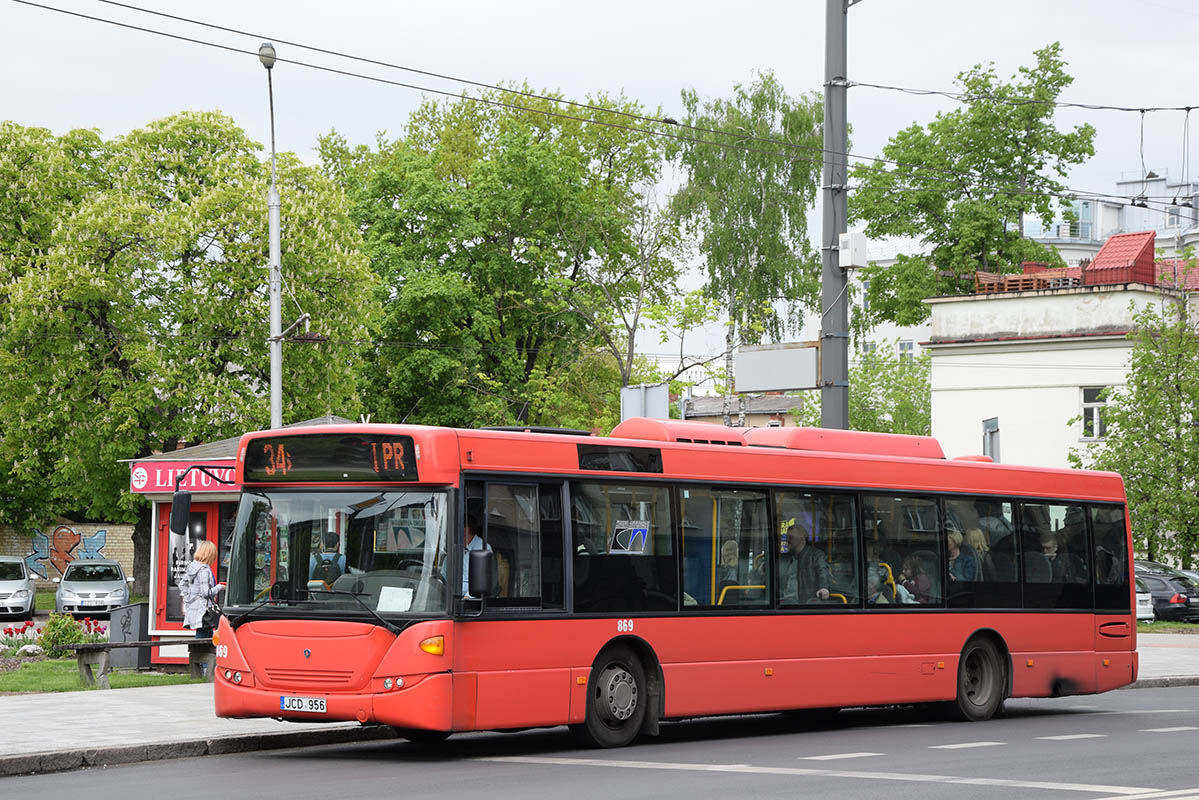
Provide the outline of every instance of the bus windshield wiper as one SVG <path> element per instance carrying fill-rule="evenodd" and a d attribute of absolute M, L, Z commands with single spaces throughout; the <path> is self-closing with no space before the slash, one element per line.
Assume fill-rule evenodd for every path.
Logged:
<path fill-rule="evenodd" d="M 402 628 L 398 627 L 381 616 L 367 604 L 360 599 L 359 593 L 341 590 L 323 589 L 308 589 L 309 594 L 326 594 L 352 597 L 364 609 L 372 616 L 376 619 L 389 631 L 398 636 L 402 632 Z"/>
<path fill-rule="evenodd" d="M 274 603 L 287 605 L 289 601 L 285 599 L 272 597 L 268 597 L 236 616 L 229 619 L 230 626 L 235 630 L 258 610 L 269 604 Z"/>

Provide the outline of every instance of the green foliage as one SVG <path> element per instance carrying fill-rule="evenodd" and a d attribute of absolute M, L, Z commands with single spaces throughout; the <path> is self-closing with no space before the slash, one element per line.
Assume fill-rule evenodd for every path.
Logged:
<path fill-rule="evenodd" d="M 823 103 L 815 93 L 792 98 L 771 72 L 758 73 L 750 85 L 735 84 L 732 99 L 701 100 L 693 90 L 682 93 L 688 124 L 722 132 L 702 137 L 737 147 L 687 142 L 681 144 L 676 156 L 686 173 L 686 181 L 674 198 L 674 206 L 687 220 L 689 232 L 699 237 L 706 278 L 704 293 L 710 300 L 720 304 L 730 320 L 729 343 L 759 343 L 765 335 L 777 339 L 786 329 L 798 329 L 802 321 L 799 306 L 815 307 L 820 284 L 820 263 L 807 234 L 807 214 L 815 200 L 822 163 L 818 157 L 822 144 Z M 764 147 L 745 140 L 746 136 L 781 139 L 794 146 L 792 159 L 776 154 L 777 146 Z M 781 314 L 775 303 L 785 306 Z"/>
<path fill-rule="evenodd" d="M 660 141 L 638 133 L 549 116 L 554 104 L 505 92 L 483 92 L 484 99 L 531 108 L 532 112 L 467 101 L 425 103 L 411 118 L 402 138 L 379 141 L 376 149 L 351 148 L 335 133 L 322 139 L 320 151 L 326 172 L 338 179 L 353 198 L 353 216 L 365 234 L 365 250 L 380 281 L 381 339 L 362 362 L 362 382 L 376 418 L 461 426 L 520 423 L 593 427 L 611 416 L 619 386 L 630 379 L 635 368 L 631 344 L 645 306 L 668 300 L 677 270 L 670 255 L 674 240 L 670 221 L 652 208 L 643 189 L 657 178 L 663 162 Z M 601 97 L 589 101 L 606 109 L 643 113 L 637 104 Z M 605 110 L 576 112 L 597 121 L 628 121 Z"/>
<path fill-rule="evenodd" d="M 928 317 L 928 308 L 920 301 L 929 296 L 961 293 L 971 288 L 974 271 L 1014 272 L 1025 259 L 1064 265 L 1055 250 L 1022 237 L 1023 216 L 1037 216 L 1047 226 L 1053 217 L 1052 195 L 1066 191 L 1059 179 L 1094 153 L 1095 129 L 1087 123 L 1064 132 L 1053 125 L 1054 101 L 1072 82 L 1057 42 L 1035 52 L 1036 65 L 1022 68 L 1008 83 L 999 80 L 992 65 L 980 65 L 958 75 L 957 83 L 969 99 L 957 110 L 940 114 L 926 126 L 915 124 L 897 133 L 884 148 L 883 158 L 900 164 L 878 162 L 858 164 L 851 173 L 859 188 L 851 196 L 851 215 L 866 221 L 865 233 L 870 237 L 903 236 L 919 238 L 930 248 L 927 256 L 903 256 L 893 267 L 868 267 L 870 323 L 888 319 L 903 325 L 918 324 Z M 1013 105 L 1001 101 L 1030 99 L 1042 102 Z"/>
<path fill-rule="evenodd" d="M 53 222 L 34 214 L 28 223 L 0 225 L 0 252 L 9 255 L 0 300 L 0 415 L 6 423 L 0 435 L 0 519 L 22 525 L 58 515 L 129 521 L 140 504 L 118 463 L 173 446 L 178 440 L 209 441 L 268 425 L 267 284 L 267 168 L 259 158 L 260 146 L 221 114 L 188 112 L 163 119 L 108 142 L 87 131 L 58 136 L 10 124 L 0 127 L 0 175 L 11 175 L 21 189 L 11 214 L 49 207 Z M 329 338 L 321 345 L 284 347 L 284 418 L 289 422 L 330 412 L 354 414 L 358 401 L 350 365 L 373 320 L 373 284 L 342 192 L 318 172 L 286 153 L 279 159 L 285 301 L 313 315 L 315 329 Z"/>
<path fill-rule="evenodd" d="M 931 356 L 926 351 L 916 356 L 900 357 L 893 343 L 882 342 L 870 352 L 860 354 L 849 370 L 849 428 L 853 430 L 929 436 L 931 432 Z M 798 424 L 819 427 L 821 416 L 820 393 L 808 392 L 798 418 Z"/>
<path fill-rule="evenodd" d="M 1099 442 L 1072 450 L 1070 459 L 1073 466 L 1118 472 L 1123 475 L 1136 551 L 1151 559 L 1173 561 L 1188 569 L 1195 565 L 1199 542 L 1199 493 L 1195 477 L 1199 472 L 1199 344 L 1187 300 L 1147 306 L 1135 314 L 1135 329 L 1128 335 L 1133 343 L 1126 386 L 1110 389 L 1106 394 L 1107 405 L 1103 413 L 1108 435 Z"/>
<path fill-rule="evenodd" d="M 83 643 L 86 638 L 86 632 L 83 625 L 68 614 L 60 614 L 52 612 L 42 628 L 41 637 L 39 644 L 49 652 L 59 647 Z"/>

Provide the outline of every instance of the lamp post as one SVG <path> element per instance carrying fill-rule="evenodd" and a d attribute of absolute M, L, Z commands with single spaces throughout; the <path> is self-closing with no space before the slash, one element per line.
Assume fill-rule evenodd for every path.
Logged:
<path fill-rule="evenodd" d="M 269 249 L 269 314 L 270 394 L 270 425 L 272 429 L 282 427 L 281 391 L 282 383 L 281 286 L 280 223 L 280 199 L 276 185 L 275 131 L 273 109 L 273 98 L 272 69 L 276 61 L 275 48 L 267 41 L 259 47 L 259 60 L 267 70 L 271 136 L 271 178 L 268 193 Z"/>

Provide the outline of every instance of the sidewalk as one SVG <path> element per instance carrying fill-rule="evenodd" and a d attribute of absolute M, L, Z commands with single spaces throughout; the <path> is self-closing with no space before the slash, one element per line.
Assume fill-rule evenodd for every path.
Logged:
<path fill-rule="evenodd" d="M 0 776 L 69 770 L 83 767 L 311 745 L 396 738 L 391 728 L 353 723 L 286 723 L 268 719 L 231 720 L 214 717 L 211 684 L 187 684 L 144 688 L 0 696 Z M 1139 636 L 1140 674 L 1133 688 L 1199 685 L 1199 634 L 1148 634 Z"/>

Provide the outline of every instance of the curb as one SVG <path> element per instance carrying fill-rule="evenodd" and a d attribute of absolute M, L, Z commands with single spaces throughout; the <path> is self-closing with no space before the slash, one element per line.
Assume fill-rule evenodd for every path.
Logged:
<path fill-rule="evenodd" d="M 1159 688 L 1165 688 L 1195 686 L 1199 686 L 1199 676 L 1172 676 L 1168 677 L 1148 678 L 1140 679 L 1126 686 L 1119 688 L 1124 689 Z"/>
<path fill-rule="evenodd" d="M 0 777 L 52 773 L 91 767 L 99 767 L 183 758 L 310 746 L 396 739 L 400 737 L 390 726 L 370 725 L 356 728 L 341 728 L 265 734 L 253 734 L 92 749 L 80 749 L 0 756 Z"/>

